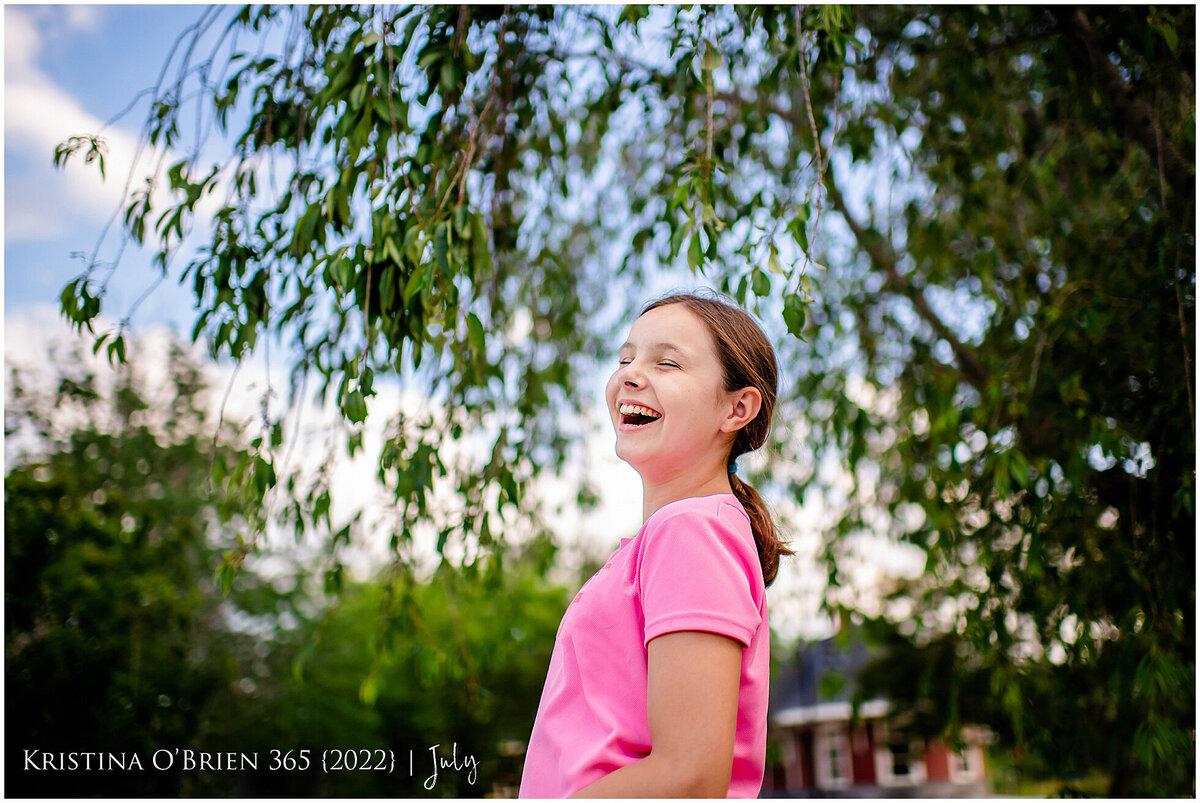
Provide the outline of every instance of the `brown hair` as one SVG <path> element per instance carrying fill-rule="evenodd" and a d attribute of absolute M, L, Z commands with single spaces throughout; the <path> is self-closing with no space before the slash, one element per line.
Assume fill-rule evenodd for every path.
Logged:
<path fill-rule="evenodd" d="M 777 393 L 777 365 L 772 347 L 760 328 L 744 310 L 719 298 L 689 294 L 676 294 L 653 301 L 642 310 L 642 315 L 655 308 L 681 303 L 706 324 L 715 341 L 717 356 L 723 368 L 726 391 L 733 391 L 748 387 L 755 387 L 761 393 L 762 403 L 757 416 L 736 433 L 727 462 L 730 467 L 739 455 L 760 448 L 769 434 Z M 779 537 L 778 530 L 765 503 L 754 488 L 730 472 L 729 480 L 733 492 L 749 516 L 762 568 L 764 582 L 768 587 L 775 578 L 781 556 L 794 554 Z"/>

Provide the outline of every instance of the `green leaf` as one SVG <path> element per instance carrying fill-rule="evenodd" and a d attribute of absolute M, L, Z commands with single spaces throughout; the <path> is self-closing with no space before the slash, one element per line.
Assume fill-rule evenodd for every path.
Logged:
<path fill-rule="evenodd" d="M 485 338 L 483 326 L 476 314 L 472 312 L 467 314 L 468 335 L 472 348 L 481 355 L 485 353 Z"/>
<path fill-rule="evenodd" d="M 402 255 L 400 249 L 397 247 L 395 237 L 389 236 L 384 239 L 383 251 L 385 256 L 394 263 L 398 265 L 402 264 Z"/>
<path fill-rule="evenodd" d="M 125 342 L 123 336 L 118 336 L 109 343 L 107 347 L 107 354 L 110 365 L 121 365 L 125 363 Z"/>
<path fill-rule="evenodd" d="M 434 244 L 435 256 L 438 268 L 445 274 L 450 274 L 450 267 L 448 259 L 449 238 L 450 230 L 446 222 L 441 222 L 435 230 L 434 239 Z"/>
<path fill-rule="evenodd" d="M 1029 484 L 1029 465 L 1025 457 L 1020 453 L 1014 451 L 1011 455 L 1009 463 L 1009 472 L 1015 484 L 1020 488 L 1027 488 Z"/>
<path fill-rule="evenodd" d="M 801 207 L 805 214 L 796 216 L 789 226 L 789 230 L 802 252 L 807 254 L 809 250 L 809 243 L 806 222 L 808 216 L 807 211 L 807 207 Z"/>
<path fill-rule="evenodd" d="M 671 231 L 669 254 L 673 257 L 681 251 L 684 239 L 690 230 L 690 226 L 679 225 L 675 225 Z"/>
<path fill-rule="evenodd" d="M 357 112 L 363 105 L 366 96 L 367 86 L 365 83 L 359 83 L 352 88 L 349 97 L 349 103 L 352 110 Z"/>
<path fill-rule="evenodd" d="M 364 705 L 369 707 L 374 706 L 379 696 L 379 681 L 378 677 L 375 673 L 371 673 L 361 682 L 359 690 L 359 699 Z"/>
<path fill-rule="evenodd" d="M 619 23 L 629 24 L 636 27 L 638 23 L 649 15 L 650 11 L 648 6 L 642 5 L 630 4 L 623 7 L 621 14 L 619 18 Z"/>
<path fill-rule="evenodd" d="M 65 315 L 74 321 L 78 307 L 77 302 L 77 289 L 82 281 L 82 278 L 77 278 L 66 285 L 60 294 L 60 305 Z"/>
<path fill-rule="evenodd" d="M 1160 33 L 1165 41 L 1172 54 L 1176 54 L 1179 44 L 1179 39 L 1178 35 L 1172 26 L 1164 24 L 1152 24 L 1152 27 Z"/>
<path fill-rule="evenodd" d="M 688 265 L 692 272 L 696 273 L 702 262 L 702 256 L 699 232 L 694 232 L 689 243 L 688 254 Z"/>
<path fill-rule="evenodd" d="M 803 330 L 806 319 L 805 304 L 797 294 L 789 293 L 784 296 L 783 318 L 789 333 L 803 340 Z"/>
<path fill-rule="evenodd" d="M 482 214 L 477 213 L 470 216 L 472 262 L 473 280 L 492 274 L 494 269 L 489 241 Z"/>
<path fill-rule="evenodd" d="M 439 75 L 439 87 L 444 94 L 449 94 L 455 90 L 457 81 L 457 72 L 456 67 L 453 61 L 447 59 L 442 62 Z"/>
<path fill-rule="evenodd" d="M 333 568 L 326 570 L 324 577 L 324 586 L 326 594 L 336 595 L 341 593 L 343 586 L 343 568 L 341 564 L 336 564 Z"/>
<path fill-rule="evenodd" d="M 389 105 L 387 98 L 376 96 L 373 101 L 373 107 L 376 115 L 386 122 L 390 124 L 394 122 L 393 115 L 393 110 Z"/>
<path fill-rule="evenodd" d="M 268 490 L 276 485 L 277 479 L 273 465 L 267 460 L 260 456 L 255 457 L 254 472 L 254 480 L 257 493 L 260 499 L 264 496 Z"/>
<path fill-rule="evenodd" d="M 433 269 L 433 262 L 426 262 L 417 269 L 410 277 L 405 287 L 404 298 L 406 306 L 411 301 L 413 297 L 422 292 L 426 289 L 431 278 Z"/>
<path fill-rule="evenodd" d="M 766 298 L 770 293 L 770 281 L 768 276 L 764 272 L 757 268 L 752 271 L 751 278 L 751 288 L 753 293 L 760 298 Z"/>
<path fill-rule="evenodd" d="M 367 406 L 362 392 L 356 389 L 348 394 L 345 401 L 344 408 L 346 416 L 352 423 L 361 423 L 367 418 Z"/>
<path fill-rule="evenodd" d="M 236 573 L 236 569 L 229 562 L 225 562 L 221 566 L 218 571 L 220 589 L 223 597 L 227 597 L 232 589 L 233 583 Z"/>
<path fill-rule="evenodd" d="M 768 270 L 772 273 L 782 275 L 786 272 L 784 269 L 778 258 L 778 253 L 773 244 L 771 245 L 768 261 Z"/>

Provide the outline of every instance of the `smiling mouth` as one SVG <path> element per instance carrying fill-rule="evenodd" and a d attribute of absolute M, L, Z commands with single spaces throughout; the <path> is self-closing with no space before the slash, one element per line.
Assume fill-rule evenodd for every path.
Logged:
<path fill-rule="evenodd" d="M 651 423 L 661 418 L 661 414 L 648 408 L 643 407 L 639 405 L 627 404 L 621 404 L 618 409 L 621 416 L 621 423 L 630 426 L 643 426 Z"/>

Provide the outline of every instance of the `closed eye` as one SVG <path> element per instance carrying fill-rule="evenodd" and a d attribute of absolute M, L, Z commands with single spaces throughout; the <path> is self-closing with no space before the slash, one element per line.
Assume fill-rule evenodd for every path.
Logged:
<path fill-rule="evenodd" d="M 658 364 L 661 366 L 675 368 L 679 368 L 679 365 L 673 362 L 669 361 L 662 361 Z"/>

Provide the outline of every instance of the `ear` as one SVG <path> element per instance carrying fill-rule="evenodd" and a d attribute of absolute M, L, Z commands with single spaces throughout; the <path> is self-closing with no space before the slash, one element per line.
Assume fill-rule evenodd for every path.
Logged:
<path fill-rule="evenodd" d="M 756 418 L 762 406 L 762 397 L 758 389 L 751 386 L 730 393 L 729 400 L 731 404 L 730 411 L 720 429 L 724 432 L 735 432 L 741 429 Z"/>

